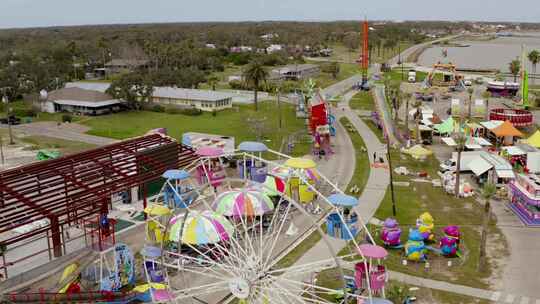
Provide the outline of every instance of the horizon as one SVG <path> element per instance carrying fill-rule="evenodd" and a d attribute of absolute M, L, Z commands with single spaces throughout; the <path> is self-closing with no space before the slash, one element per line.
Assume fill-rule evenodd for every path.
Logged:
<path fill-rule="evenodd" d="M 0 29 L 12 29 L 110 25 L 191 23 L 280 22 L 333 22 L 363 20 L 365 16 L 368 20 L 387 21 L 426 21 L 467 22 L 540 23 L 540 14 L 527 9 L 518 16 L 511 13 L 516 6 L 524 7 L 536 5 L 534 0 L 518 0 L 511 3 L 502 0 L 480 1 L 457 0 L 450 6 L 441 9 L 439 4 L 426 0 L 412 0 L 405 4 L 397 4 L 390 0 L 380 0 L 368 7 L 363 7 L 353 0 L 341 0 L 339 4 L 304 0 L 298 0 L 292 3 L 281 0 L 276 0 L 272 3 L 267 3 L 268 0 L 234 0 L 226 3 L 209 0 L 200 0 L 195 2 L 183 3 L 172 0 L 155 0 L 151 2 L 144 0 L 119 0 L 113 1 L 99 0 L 76 3 L 72 0 L 55 0 L 54 3 L 36 0 L 3 0 L 0 6 L 0 11 L 9 12 L 0 18 Z M 241 6 L 241 10 L 235 9 Z"/>

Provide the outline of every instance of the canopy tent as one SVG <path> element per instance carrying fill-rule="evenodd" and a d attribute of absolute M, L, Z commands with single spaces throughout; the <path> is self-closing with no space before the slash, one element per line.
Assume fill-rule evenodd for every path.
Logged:
<path fill-rule="evenodd" d="M 508 147 L 504 147 L 502 148 L 504 152 L 508 155 L 512 156 L 527 155 L 525 154 L 527 153 L 518 147 L 514 146 L 510 146 Z"/>
<path fill-rule="evenodd" d="M 422 158 L 423 158 L 432 154 L 433 153 L 431 150 L 427 149 L 420 145 L 415 145 L 409 149 L 405 149 L 404 152 L 404 153 L 408 154 L 417 159 Z"/>
<path fill-rule="evenodd" d="M 441 140 L 447 145 L 453 147 L 453 146 L 457 146 L 457 144 L 453 138 L 449 137 L 442 137 Z"/>
<path fill-rule="evenodd" d="M 497 137 L 507 137 L 505 136 L 521 137 L 524 135 L 509 122 L 511 121 L 504 121 L 501 125 L 491 130 Z"/>
<path fill-rule="evenodd" d="M 540 148 L 540 130 L 537 130 L 534 134 L 525 140 L 525 144 L 526 143 L 534 147 L 539 148 Z"/>
<path fill-rule="evenodd" d="M 483 157 L 479 156 L 469 162 L 469 168 L 476 176 L 480 176 L 481 175 L 492 168 L 494 166 L 482 158 Z"/>
<path fill-rule="evenodd" d="M 456 123 L 452 117 L 450 117 L 440 124 L 435 125 L 434 128 L 437 131 L 441 134 L 449 134 L 454 132 L 456 128 L 455 123 L 456 125 Z"/>
<path fill-rule="evenodd" d="M 480 124 L 485 128 L 491 130 L 492 130 L 498 127 L 503 124 L 503 121 L 491 120 L 489 121 L 481 122 Z"/>

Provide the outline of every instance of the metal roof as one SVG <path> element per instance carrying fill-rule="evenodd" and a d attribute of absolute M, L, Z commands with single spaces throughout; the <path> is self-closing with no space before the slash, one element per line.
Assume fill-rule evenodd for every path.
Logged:
<path fill-rule="evenodd" d="M 111 105 L 120 104 L 122 103 L 122 101 L 117 99 L 111 99 L 113 100 L 99 101 L 94 102 L 90 101 L 86 101 L 68 100 L 55 100 L 54 103 L 62 105 L 80 106 L 90 108 L 97 108 Z"/>
<path fill-rule="evenodd" d="M 104 93 L 110 87 L 110 83 L 104 82 L 69 82 L 65 84 L 65 88 L 78 88 L 88 90 L 98 91 Z"/>
<path fill-rule="evenodd" d="M 154 87 L 152 95 L 153 97 L 164 98 L 201 101 L 214 102 L 232 98 L 235 94 L 221 92 L 217 91 L 207 90 L 190 89 L 170 87 Z"/>

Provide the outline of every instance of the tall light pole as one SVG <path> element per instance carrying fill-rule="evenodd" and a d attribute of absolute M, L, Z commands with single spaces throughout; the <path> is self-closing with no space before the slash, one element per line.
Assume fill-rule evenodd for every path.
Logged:
<path fill-rule="evenodd" d="M 9 103 L 7 95 L 4 94 L 2 101 L 3 102 L 5 107 L 6 107 L 6 117 L 8 126 L 9 138 L 9 144 L 12 145 L 14 144 L 13 136 L 12 131 L 11 124 L 11 120 L 10 116 L 11 110 L 9 106 Z"/>
<path fill-rule="evenodd" d="M 3 103 L 6 109 L 6 117 L 8 126 L 9 136 L 10 139 L 9 144 L 12 145 L 14 144 L 13 136 L 11 127 L 11 123 L 10 114 L 11 110 L 9 106 L 9 102 L 8 98 L 7 93 L 6 93 L 8 89 L 11 89 L 11 87 L 3 87 L 2 90 L 3 95 L 2 100 Z"/>

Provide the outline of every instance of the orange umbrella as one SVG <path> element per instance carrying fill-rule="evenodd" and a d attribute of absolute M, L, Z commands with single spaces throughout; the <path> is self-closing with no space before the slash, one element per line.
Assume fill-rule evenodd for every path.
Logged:
<path fill-rule="evenodd" d="M 523 137 L 523 133 L 516 129 L 508 120 L 503 123 L 491 131 L 498 137 L 512 136 L 517 137 Z"/>

